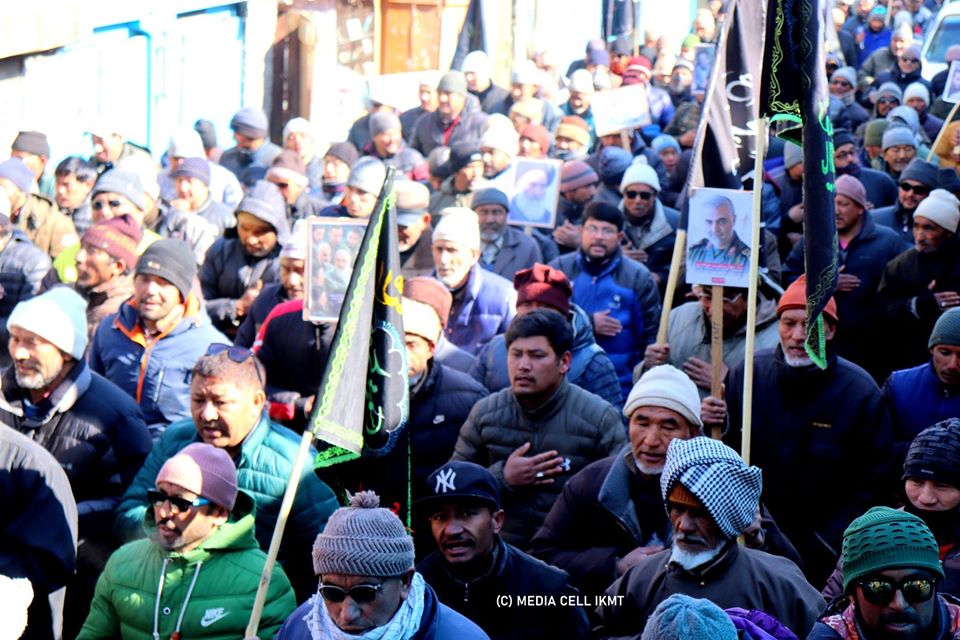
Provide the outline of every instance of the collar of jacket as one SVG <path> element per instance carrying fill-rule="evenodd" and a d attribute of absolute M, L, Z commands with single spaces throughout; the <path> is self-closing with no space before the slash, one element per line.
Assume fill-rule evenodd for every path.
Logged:
<path fill-rule="evenodd" d="M 951 398 L 960 395 L 960 388 L 947 386 L 943 383 L 937 375 L 931 360 L 926 365 L 923 372 L 923 376 L 927 378 L 930 385 L 938 390 L 938 396 L 945 398 Z"/>
<path fill-rule="evenodd" d="M 465 326 L 468 324 L 471 311 L 475 300 L 479 297 L 482 287 L 483 271 L 478 260 L 471 268 L 469 272 L 466 284 L 463 285 L 464 291 L 463 301 L 455 320 L 458 325 Z M 448 325 L 452 323 L 454 319 L 450 318 Z"/>
<path fill-rule="evenodd" d="M 240 454 L 237 463 L 237 469 L 248 467 L 251 463 L 250 459 L 253 453 L 258 450 L 265 440 L 272 427 L 268 412 L 264 409 L 261 413 L 260 418 L 251 430 L 240 446 Z"/>
<path fill-rule="evenodd" d="M 558 388 L 551 397 L 538 407 L 531 410 L 525 409 L 518 401 L 515 394 L 511 392 L 511 396 L 522 414 L 526 416 L 532 422 L 541 422 L 550 419 L 562 410 L 565 406 L 570 384 L 564 375 L 563 380 Z"/>
<path fill-rule="evenodd" d="M 634 480 L 634 473 L 628 465 L 627 456 L 632 457 L 632 449 L 629 443 L 615 456 L 613 463 L 602 483 L 598 495 L 598 503 L 622 524 L 639 546 L 647 542 L 640 527 L 636 514 L 636 507 L 630 496 L 630 485 Z M 659 481 L 656 488 L 659 495 Z"/>
<path fill-rule="evenodd" d="M 614 253 L 605 263 L 598 263 L 588 258 L 584 253 L 582 248 L 578 250 L 577 259 L 580 265 L 581 269 L 595 278 L 601 278 L 606 276 L 613 272 L 620 265 L 622 254 L 619 246 Z"/>
<path fill-rule="evenodd" d="M 428 362 L 428 367 L 423 379 L 417 388 L 411 388 L 411 393 L 410 400 L 428 399 L 432 394 L 432 390 L 438 379 L 441 365 L 435 358 L 431 358 Z"/>
<path fill-rule="evenodd" d="M 774 363 L 784 372 L 783 381 L 789 383 L 810 384 L 825 380 L 829 377 L 833 377 L 837 369 L 837 353 L 832 341 L 827 343 L 827 368 L 823 370 L 813 364 L 803 367 L 792 367 L 785 362 L 782 346 L 779 342 L 773 352 Z"/>
<path fill-rule="evenodd" d="M 73 367 L 66 377 L 42 404 L 48 407 L 47 411 L 37 424 L 29 423 L 22 426 L 35 428 L 44 425 L 57 413 L 65 413 L 69 411 L 83 394 L 89 389 L 92 379 L 92 374 L 85 360 L 81 359 L 75 362 Z M 2 377 L 2 393 L 0 393 L 0 407 L 21 418 L 24 416 L 23 399 L 27 397 L 27 392 L 17 383 L 15 375 L 15 365 L 11 365 L 4 373 Z"/>
<path fill-rule="evenodd" d="M 724 548 L 717 557 L 705 564 L 692 570 L 687 570 L 669 560 L 669 555 L 667 562 L 667 571 L 680 574 L 689 579 L 701 582 L 717 582 L 723 580 L 727 571 L 737 558 L 740 552 L 736 539 L 732 539 L 724 543 Z"/>
<path fill-rule="evenodd" d="M 146 346 L 147 339 L 140 322 L 135 300 L 132 298 L 124 303 L 116 315 L 113 326 L 124 334 L 132 341 L 142 346 Z M 186 301 L 184 315 L 179 321 L 157 336 L 157 340 L 180 333 L 190 327 L 201 324 L 203 316 L 199 300 L 192 292 Z"/>
<path fill-rule="evenodd" d="M 652 217 L 640 224 L 633 224 L 627 215 L 622 199 L 619 208 L 624 215 L 625 223 L 625 232 L 630 241 L 638 248 L 645 250 L 660 240 L 670 235 L 673 231 L 666 217 L 663 206 L 659 198 L 655 198 L 655 205 Z"/>
<path fill-rule="evenodd" d="M 490 567 L 481 575 L 469 580 L 462 580 L 455 575 L 441 553 L 437 550 L 438 558 L 438 563 L 450 580 L 456 584 L 466 593 L 486 582 L 499 578 L 503 575 L 510 550 L 500 536 L 496 535 L 494 547 L 491 552 L 494 557 Z"/>
<path fill-rule="evenodd" d="M 127 298 L 133 296 L 133 285 L 134 275 L 131 273 L 118 276 L 91 289 L 78 289 L 78 292 L 82 294 L 87 300 L 90 308 L 98 307 L 108 300 L 120 296 Z"/>

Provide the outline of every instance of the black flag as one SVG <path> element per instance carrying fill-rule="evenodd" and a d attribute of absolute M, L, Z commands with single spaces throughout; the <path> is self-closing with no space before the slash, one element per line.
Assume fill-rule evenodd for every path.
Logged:
<path fill-rule="evenodd" d="M 403 278 L 400 272 L 396 217 L 393 205 L 393 169 L 388 169 L 387 177 L 365 233 L 342 306 L 336 331 L 331 345 L 329 360 L 318 391 L 308 427 L 317 439 L 328 444 L 317 456 L 315 467 L 321 468 L 369 455 L 386 455 L 408 420 L 409 408 L 408 373 L 400 301 L 403 290 Z"/>
<path fill-rule="evenodd" d="M 779 136 L 803 147 L 804 174 L 803 179 L 804 237 L 807 307 L 807 353 L 816 365 L 826 369 L 826 346 L 824 337 L 822 311 L 835 291 L 838 277 L 838 251 L 835 212 L 834 157 L 825 64 L 823 0 L 768 0 L 761 113 L 770 117 L 772 123 L 788 123 Z"/>

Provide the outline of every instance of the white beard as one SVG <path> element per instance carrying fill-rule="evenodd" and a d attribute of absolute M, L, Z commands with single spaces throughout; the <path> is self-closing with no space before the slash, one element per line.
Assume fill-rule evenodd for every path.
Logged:
<path fill-rule="evenodd" d="M 789 355 L 786 349 L 781 342 L 781 348 L 783 352 L 784 360 L 787 365 L 793 368 L 804 368 L 812 365 L 813 363 L 809 356 L 796 357 Z"/>
<path fill-rule="evenodd" d="M 670 561 L 680 565 L 684 570 L 691 571 L 698 567 L 703 565 L 717 557 L 722 550 L 724 542 L 720 541 L 714 548 L 705 551 L 693 552 L 688 551 L 680 547 L 676 542 L 672 545 Z"/>
<path fill-rule="evenodd" d="M 636 457 L 633 457 L 635 465 L 640 472 L 645 475 L 649 476 L 660 475 L 662 472 L 665 464 L 661 464 L 654 467 L 640 462 Z"/>

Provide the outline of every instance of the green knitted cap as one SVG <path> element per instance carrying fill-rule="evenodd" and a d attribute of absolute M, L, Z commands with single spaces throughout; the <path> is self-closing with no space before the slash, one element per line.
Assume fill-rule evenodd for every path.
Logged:
<path fill-rule="evenodd" d="M 910 513 L 885 507 L 874 507 L 853 521 L 844 532 L 842 551 L 842 575 L 844 592 L 856 580 L 875 572 L 888 569 L 905 568 L 927 569 L 943 578 L 944 574 L 939 557 L 939 547 L 933 535 L 922 519 Z"/>

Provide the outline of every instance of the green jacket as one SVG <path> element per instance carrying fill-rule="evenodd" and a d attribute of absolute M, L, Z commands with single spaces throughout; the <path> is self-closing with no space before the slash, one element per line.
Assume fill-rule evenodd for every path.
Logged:
<path fill-rule="evenodd" d="M 182 611 L 181 637 L 236 640 L 244 636 L 266 556 L 259 548 L 254 535 L 253 498 L 241 491 L 230 520 L 218 528 L 198 547 L 184 554 L 164 550 L 151 540 L 140 540 L 124 545 L 111 556 L 98 580 L 90 611 L 77 640 L 105 639 L 152 640 L 155 623 L 160 637 L 168 639 L 176 629 Z M 272 637 L 296 606 L 294 594 L 285 573 L 275 565 L 258 634 L 265 638 Z M 153 511 L 149 510 L 145 517 L 145 527 L 154 528 Z"/>

